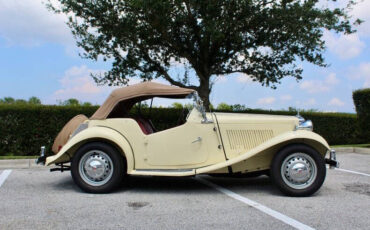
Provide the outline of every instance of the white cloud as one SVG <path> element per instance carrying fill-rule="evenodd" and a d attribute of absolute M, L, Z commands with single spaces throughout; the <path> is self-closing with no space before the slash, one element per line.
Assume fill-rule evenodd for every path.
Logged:
<path fill-rule="evenodd" d="M 84 65 L 81 66 L 75 66 L 65 71 L 64 75 L 59 81 L 61 85 L 61 88 L 54 92 L 51 98 L 53 100 L 48 103 L 54 103 L 57 101 L 63 101 L 70 98 L 75 98 L 81 101 L 86 101 L 94 103 L 100 103 L 105 100 L 107 96 L 114 87 L 102 86 L 97 86 L 89 74 L 94 73 L 101 73 L 105 71 L 101 70 L 93 70 Z"/>
<path fill-rule="evenodd" d="M 344 34 L 338 35 L 328 31 L 325 31 L 324 35 L 324 39 L 329 50 L 330 51 L 335 54 L 339 56 L 339 58 L 344 59 L 350 59 L 358 56 L 364 48 L 365 47 L 365 43 L 360 40 L 358 34 L 356 34 L 342 35 Z"/>
<path fill-rule="evenodd" d="M 286 95 L 284 95 L 280 96 L 280 100 L 283 101 L 290 101 L 292 98 L 292 96 L 288 94 Z"/>
<path fill-rule="evenodd" d="M 262 105 L 266 105 L 274 103 L 276 100 L 276 98 L 274 97 L 266 97 L 258 99 L 257 104 Z"/>
<path fill-rule="evenodd" d="M 46 42 L 62 44 L 66 46 L 74 46 L 74 40 L 69 28 L 65 23 L 67 19 L 66 15 L 55 14 L 47 10 L 46 7 L 41 0 L 0 0 L 0 37 L 4 37 L 8 44 L 9 45 L 36 46 Z"/>
<path fill-rule="evenodd" d="M 245 83 L 250 84 L 248 83 L 253 83 L 253 81 L 251 77 L 245 74 L 241 73 L 236 76 L 237 81 L 241 83 Z"/>
<path fill-rule="evenodd" d="M 352 67 L 350 69 L 349 78 L 353 80 L 360 80 L 364 81 L 363 86 L 364 87 L 370 87 L 370 62 L 364 62 L 359 65 L 360 66 Z"/>
<path fill-rule="evenodd" d="M 329 91 L 329 87 L 322 83 L 322 81 L 317 80 L 306 80 L 308 81 L 304 81 L 300 84 L 300 88 L 309 92 L 310 93 L 324 92 Z"/>
<path fill-rule="evenodd" d="M 313 98 L 308 99 L 305 103 L 306 105 L 311 106 L 316 104 L 316 100 Z"/>
<path fill-rule="evenodd" d="M 352 15 L 354 19 L 357 19 L 358 18 L 364 21 L 357 29 L 359 35 L 361 36 L 365 36 L 369 37 L 370 35 L 370 13 L 369 15 L 370 9 L 370 2 L 369 0 L 365 0 L 363 1 L 359 1 L 353 8 L 353 9 L 350 14 Z"/>
<path fill-rule="evenodd" d="M 181 57 L 179 61 L 176 61 L 175 58 L 171 58 L 170 61 L 170 65 L 176 67 L 181 68 L 185 68 L 185 67 L 190 65 L 188 61 L 187 60 L 187 59 L 182 58 Z M 126 56 L 127 52 L 126 51 L 124 55 L 121 56 Z"/>
<path fill-rule="evenodd" d="M 339 99 L 335 97 L 333 98 L 329 101 L 328 105 L 332 106 L 336 106 L 340 107 L 345 105 L 345 103 Z"/>
<path fill-rule="evenodd" d="M 301 87 L 299 88 L 306 91 L 309 93 L 313 93 L 326 92 L 330 91 L 333 86 L 339 83 L 339 81 L 335 73 L 331 73 L 323 80 L 307 80 L 302 82 L 299 87 Z"/>
<path fill-rule="evenodd" d="M 90 102 L 94 104 L 101 104 L 113 90 L 120 86 L 98 86 L 94 81 L 91 76 L 91 74 L 103 74 L 106 70 L 90 69 L 84 65 L 80 66 L 74 66 L 66 70 L 63 76 L 59 80 L 60 84 L 60 88 L 53 93 L 45 102 L 49 104 L 53 104 L 59 101 L 63 101 L 71 98 L 75 98 L 83 102 Z M 127 85 L 134 85 L 143 81 L 139 78 L 130 78 Z M 155 82 L 168 85 L 170 84 L 162 79 L 155 79 L 151 82 Z"/>
<path fill-rule="evenodd" d="M 331 86 L 338 84 L 339 82 L 338 78 L 337 78 L 335 73 L 330 73 L 325 79 L 325 83 Z"/>
<path fill-rule="evenodd" d="M 226 81 L 228 80 L 225 75 L 220 75 L 216 77 L 215 82 L 222 83 L 228 82 Z"/>

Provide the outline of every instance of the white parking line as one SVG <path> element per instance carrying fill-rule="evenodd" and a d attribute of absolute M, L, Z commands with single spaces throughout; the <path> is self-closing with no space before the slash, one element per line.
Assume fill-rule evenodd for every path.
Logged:
<path fill-rule="evenodd" d="M 358 172 L 350 170 L 339 168 L 335 168 L 335 170 L 341 171 L 349 173 L 361 175 L 370 177 L 370 174 L 362 173 L 363 172 Z"/>
<path fill-rule="evenodd" d="M 277 219 L 297 229 L 304 230 L 311 230 L 315 229 L 311 227 L 304 224 L 285 215 L 269 208 L 261 204 L 242 196 L 209 181 L 200 177 L 196 177 L 195 179 L 202 183 L 219 191 L 230 197 L 240 201 L 246 204 L 259 210 L 260 211 Z"/>
<path fill-rule="evenodd" d="M 2 185 L 10 174 L 12 170 L 5 170 L 1 173 L 0 178 L 0 188 Z"/>

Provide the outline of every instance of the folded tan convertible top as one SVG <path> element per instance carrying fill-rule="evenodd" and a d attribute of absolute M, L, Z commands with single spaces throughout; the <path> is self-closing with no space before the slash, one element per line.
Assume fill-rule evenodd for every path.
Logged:
<path fill-rule="evenodd" d="M 147 98 L 157 97 L 178 98 L 184 98 L 195 90 L 173 86 L 152 82 L 145 82 L 117 89 L 113 91 L 107 99 L 100 107 L 89 119 L 106 119 L 118 103 L 125 101 L 130 101 L 124 104 L 129 105 L 125 107 L 131 106 L 138 101 L 143 100 Z"/>
<path fill-rule="evenodd" d="M 52 148 L 52 150 L 54 153 L 58 153 L 59 151 L 65 144 L 68 140 L 69 139 L 71 134 L 75 131 L 78 126 L 86 120 L 88 120 L 88 118 L 84 115 L 80 114 L 72 118 L 62 129 L 58 134 L 54 141 Z"/>

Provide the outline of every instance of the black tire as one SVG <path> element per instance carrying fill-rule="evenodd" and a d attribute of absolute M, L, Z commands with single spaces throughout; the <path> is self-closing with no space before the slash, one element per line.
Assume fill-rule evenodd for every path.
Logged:
<path fill-rule="evenodd" d="M 113 191 L 117 186 L 121 184 L 125 175 L 126 169 L 123 156 L 118 152 L 115 148 L 108 144 L 100 142 L 92 142 L 84 145 L 78 149 L 73 157 L 71 164 L 71 174 L 74 181 L 83 191 L 90 193 L 107 193 Z M 89 175 L 86 170 L 82 161 L 83 160 L 85 162 L 95 157 L 99 157 L 99 161 L 109 162 L 103 165 L 109 168 L 109 176 L 106 176 L 105 180 L 95 182 L 94 180 L 89 178 L 87 175 Z M 101 183 L 99 184 L 90 184 L 92 183 Z M 97 169 L 96 167 L 95 169 L 91 168 L 96 171 Z M 103 171 L 105 174 L 105 167 Z M 103 153 L 100 157 L 101 152 Z M 81 169 L 80 166 L 80 161 L 81 163 Z"/>
<path fill-rule="evenodd" d="M 273 158 L 270 170 L 270 176 L 272 180 L 281 191 L 287 195 L 292 196 L 299 197 L 312 195 L 314 193 L 322 186 L 326 176 L 326 170 L 324 157 L 314 149 L 304 144 L 292 144 L 279 151 Z M 304 165 L 304 170 L 303 174 L 307 172 L 307 177 L 302 179 L 306 182 L 295 181 L 291 177 L 290 171 L 293 175 L 298 180 L 300 175 L 294 175 L 296 172 L 301 173 L 300 171 L 294 171 L 293 166 L 299 163 L 301 163 L 298 167 Z M 307 171 L 307 166 L 309 166 L 310 171 Z M 316 164 L 314 166 L 310 164 Z M 316 171 L 316 174 L 312 173 Z M 304 164 L 300 162 L 305 162 Z"/>

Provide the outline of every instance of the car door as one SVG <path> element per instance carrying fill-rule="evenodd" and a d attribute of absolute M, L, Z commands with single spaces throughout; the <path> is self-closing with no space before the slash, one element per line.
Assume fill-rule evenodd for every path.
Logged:
<path fill-rule="evenodd" d="M 152 134 L 147 136 L 147 140 L 146 157 L 148 165 L 157 167 L 158 168 L 170 168 L 174 169 L 179 168 L 191 168 L 200 167 L 203 165 L 208 165 L 222 161 L 224 158 L 223 150 L 219 147 L 220 145 L 214 123 L 202 123 L 199 115 L 193 113 L 188 119 L 186 123 L 180 126 Z"/>

